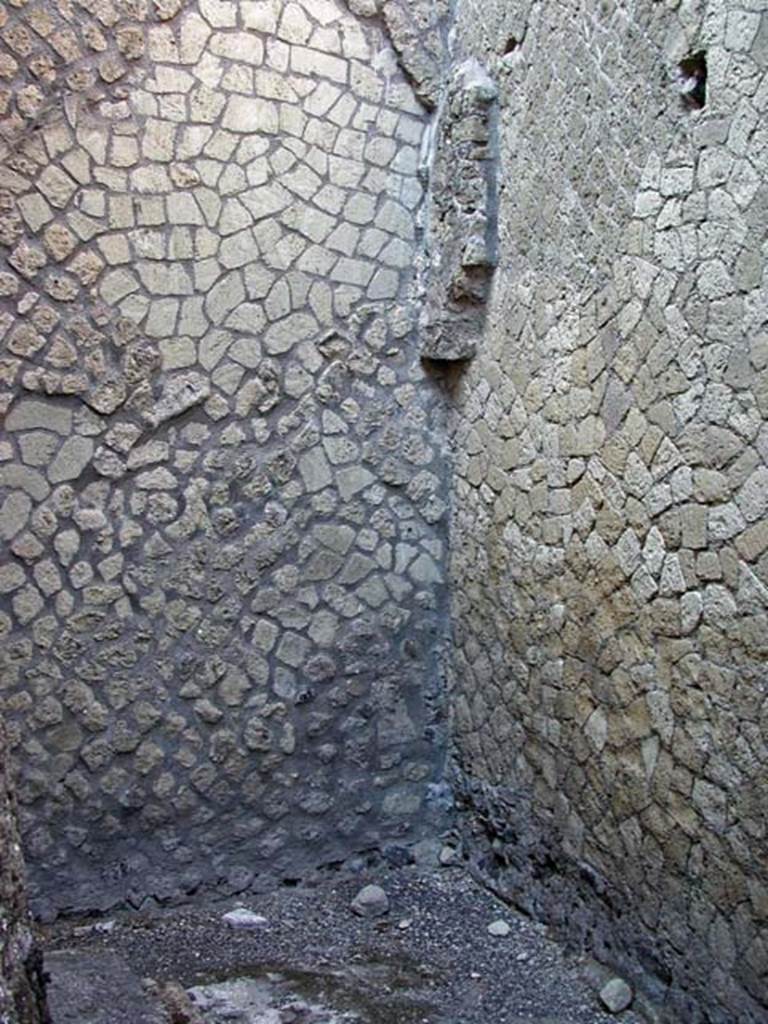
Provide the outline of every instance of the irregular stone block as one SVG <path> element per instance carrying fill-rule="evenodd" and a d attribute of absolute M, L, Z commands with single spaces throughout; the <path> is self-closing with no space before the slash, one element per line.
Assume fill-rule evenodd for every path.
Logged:
<path fill-rule="evenodd" d="M 173 377 L 166 383 L 160 399 L 144 417 L 153 427 L 157 426 L 180 415 L 189 409 L 204 402 L 211 393 L 210 384 L 207 378 L 197 373 L 192 372 Z"/>
<path fill-rule="evenodd" d="M 77 479 L 89 464 L 94 452 L 94 442 L 89 438 L 76 436 L 66 440 L 59 451 L 48 469 L 48 478 L 51 483 L 57 483 Z"/>

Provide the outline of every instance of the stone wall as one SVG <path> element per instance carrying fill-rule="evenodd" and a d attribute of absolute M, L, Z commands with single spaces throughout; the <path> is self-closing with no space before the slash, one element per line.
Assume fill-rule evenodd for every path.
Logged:
<path fill-rule="evenodd" d="M 425 112 L 435 72 L 436 14 L 422 24 L 405 5 L 325 0 L 14 0 L 0 9 L 0 326 L 3 432 L 0 444 L 0 536 L 11 552 L 0 569 L 1 697 L 22 771 L 18 797 L 37 904 L 43 912 L 183 897 L 205 883 L 241 890 L 258 876 L 295 877 L 307 868 L 424 835 L 440 809 L 445 727 L 439 654 L 444 626 L 444 543 L 448 491 L 443 462 L 442 400 L 419 363 L 413 300 L 423 189 L 418 171 Z M 406 76 L 386 33 L 396 32 Z"/>
<path fill-rule="evenodd" d="M 44 1017 L 39 959 L 31 929 L 24 892 L 23 861 L 16 821 L 16 808 L 8 745 L 3 724 L 0 719 L 0 1023 L 5 1024 L 40 1024 Z"/>
<path fill-rule="evenodd" d="M 0 412 L 0 537 L 11 553 L 0 568 L 0 695 L 22 771 L 19 796 L 38 909 L 48 911 L 180 898 L 206 884 L 232 891 L 428 834 L 446 803 L 444 665 L 449 665 L 455 787 L 470 811 L 477 868 L 503 892 L 636 980 L 665 1010 L 689 1023 L 762 1020 L 768 983 L 766 607 L 768 603 L 768 300 L 765 283 L 768 16 L 764 0 L 457 1 L 451 33 L 443 0 L 12 0 L 0 9 Z M 447 658 L 446 530 L 451 505 L 451 658 Z"/>
<path fill-rule="evenodd" d="M 482 62 L 499 89 L 499 264 L 476 358 L 451 376 L 456 481 L 451 560 L 456 653 L 451 692 L 459 785 L 476 816 L 481 871 L 510 896 L 632 976 L 685 1023 L 765 1020 L 768 985 L 768 863 L 766 859 L 768 706 L 765 669 L 768 595 L 768 299 L 765 271 L 768 182 L 768 14 L 763 0 L 733 0 L 540 3 L 460 0 L 454 62 Z"/>

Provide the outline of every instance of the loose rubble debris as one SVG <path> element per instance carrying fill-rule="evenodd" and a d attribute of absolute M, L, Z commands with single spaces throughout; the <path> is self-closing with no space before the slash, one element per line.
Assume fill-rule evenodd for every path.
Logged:
<path fill-rule="evenodd" d="M 587 965 L 568 955 L 547 935 L 547 930 L 504 905 L 457 867 L 435 870 L 407 867 L 315 877 L 298 885 L 194 908 L 156 909 L 152 913 L 111 915 L 109 929 L 94 922 L 70 921 L 49 929 L 47 957 L 53 1024 L 489 1024 L 552 1021 L 561 1024 L 612 1024 L 623 994 L 608 971 L 586 975 Z M 642 1024 L 635 1008 L 621 1013 L 622 1024 Z M 611 1006 L 597 995 L 611 993 Z"/>

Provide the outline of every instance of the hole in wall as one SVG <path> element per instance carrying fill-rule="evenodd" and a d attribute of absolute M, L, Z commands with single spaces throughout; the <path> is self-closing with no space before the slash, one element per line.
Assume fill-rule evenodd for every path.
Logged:
<path fill-rule="evenodd" d="M 680 61 L 678 65 L 680 88 L 683 104 L 687 109 L 694 110 L 702 109 L 706 103 L 707 64 L 705 51 L 700 51 Z"/>
<path fill-rule="evenodd" d="M 502 50 L 502 55 L 506 56 L 513 53 L 518 49 L 520 42 L 516 37 L 510 36 L 507 40 Z"/>
<path fill-rule="evenodd" d="M 422 355 L 421 363 L 425 372 L 447 396 L 453 399 L 457 398 L 466 371 L 470 363 L 471 359 L 448 361 Z"/>

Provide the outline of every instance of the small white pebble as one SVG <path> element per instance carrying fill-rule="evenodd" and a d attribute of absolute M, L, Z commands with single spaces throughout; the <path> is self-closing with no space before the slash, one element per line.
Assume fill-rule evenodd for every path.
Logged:
<path fill-rule="evenodd" d="M 504 937 L 509 935 L 511 931 L 510 925 L 506 921 L 499 919 L 490 924 L 487 929 L 489 934 L 496 937 Z"/>

